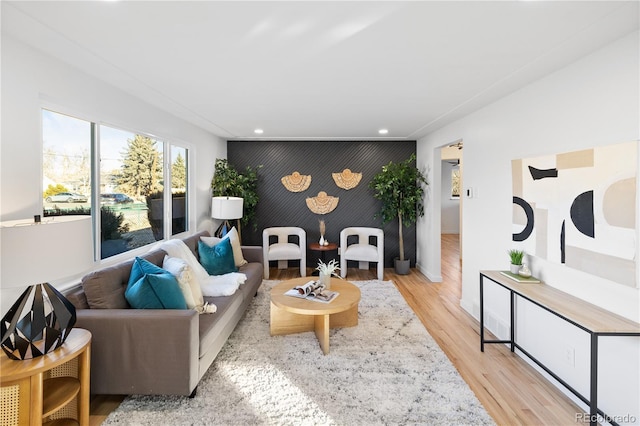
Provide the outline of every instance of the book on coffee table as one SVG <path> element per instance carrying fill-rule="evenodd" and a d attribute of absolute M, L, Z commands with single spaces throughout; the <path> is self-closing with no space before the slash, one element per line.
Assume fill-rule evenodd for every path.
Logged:
<path fill-rule="evenodd" d="M 300 286 L 297 286 L 286 292 L 284 294 L 288 296 L 324 303 L 329 303 L 336 298 L 340 294 L 337 292 L 328 290 L 318 281 L 314 281 L 312 280 Z"/>

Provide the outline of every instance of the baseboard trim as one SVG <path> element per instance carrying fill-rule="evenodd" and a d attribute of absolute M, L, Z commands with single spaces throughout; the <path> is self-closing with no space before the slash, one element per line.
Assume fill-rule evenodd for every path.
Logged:
<path fill-rule="evenodd" d="M 416 264 L 416 268 L 424 275 L 426 276 L 429 281 L 434 282 L 442 282 L 443 280 L 442 275 L 436 274 L 431 273 L 423 268 L 420 264 Z"/>
<path fill-rule="evenodd" d="M 460 305 L 463 310 L 464 310 L 472 316 L 477 320 L 479 320 L 479 305 L 470 301 L 462 299 L 460 301 Z"/>

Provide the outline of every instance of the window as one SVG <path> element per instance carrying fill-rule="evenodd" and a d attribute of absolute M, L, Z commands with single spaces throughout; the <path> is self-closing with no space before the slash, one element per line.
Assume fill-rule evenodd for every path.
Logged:
<path fill-rule="evenodd" d="M 167 232 L 174 235 L 188 230 L 187 199 L 188 149 L 169 144 L 146 135 L 78 119 L 43 109 L 43 208 L 45 216 L 65 214 L 92 214 L 92 206 L 101 213 L 94 216 L 95 235 L 99 238 L 98 258 L 103 259 L 162 240 Z M 92 170 L 98 171 L 93 174 L 96 182 L 91 182 Z M 98 157 L 97 165 L 91 161 L 92 157 Z M 169 218 L 165 217 L 165 211 L 171 211 Z M 92 156 L 90 152 L 98 152 L 99 156 Z M 170 182 L 169 188 L 165 188 L 164 182 Z"/>
<path fill-rule="evenodd" d="M 178 234 L 187 230 L 187 182 L 187 163 L 188 153 L 185 148 L 171 145 L 171 188 L 172 210 L 172 235 Z"/>
<path fill-rule="evenodd" d="M 43 154 L 42 161 L 43 183 L 43 216 L 67 214 L 91 214 L 91 159 L 90 161 L 92 124 L 89 122 L 49 111 L 43 110 L 42 118 L 43 126 Z"/>
<path fill-rule="evenodd" d="M 150 244 L 163 238 L 164 219 L 162 206 L 164 198 L 163 191 L 163 143 L 149 137 L 102 125 L 99 132 L 100 144 L 100 193 L 101 215 L 101 259 L 120 253 Z"/>

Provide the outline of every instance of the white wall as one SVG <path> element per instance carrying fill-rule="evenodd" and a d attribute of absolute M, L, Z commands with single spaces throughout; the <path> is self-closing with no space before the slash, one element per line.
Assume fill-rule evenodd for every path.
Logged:
<path fill-rule="evenodd" d="M 197 230 L 204 229 L 211 230 L 210 207 L 210 185 L 216 157 L 226 158 L 226 142 L 206 131 L 173 116 L 21 43 L 3 35 L 2 40 L 2 102 L 2 121 L 0 159 L 0 221 L 30 218 L 42 212 L 41 133 L 41 109 L 43 105 L 89 120 L 96 120 L 129 130 L 145 132 L 164 140 L 177 142 L 190 148 L 190 177 L 193 184 L 191 195 L 191 229 Z M 6 311 L 24 288 L 4 289 L 0 283 L 2 313 Z M 37 259 L 25 259 L 25 267 L 38 267 Z M 60 242 L 43 242 L 52 244 L 52 249 L 58 250 L 64 247 Z"/>
<path fill-rule="evenodd" d="M 636 32 L 468 116 L 430 134 L 418 141 L 418 161 L 423 168 L 438 176 L 440 167 L 439 147 L 464 139 L 464 186 L 479 189 L 479 197 L 464 200 L 462 224 L 464 235 L 462 246 L 463 274 L 461 306 L 477 318 L 479 297 L 478 275 L 481 269 L 505 269 L 508 261 L 506 251 L 514 246 L 512 240 L 512 211 L 511 160 L 640 140 L 639 107 L 639 36 Z M 517 332 L 532 349 L 533 354 L 541 358 L 571 384 L 588 396 L 584 378 L 588 375 L 583 357 L 589 357 L 584 334 L 563 326 L 562 322 L 547 316 L 530 307 L 523 307 L 520 313 L 524 316 Z M 600 405 L 609 415 L 630 413 L 640 422 L 640 338 L 604 338 L 600 353 L 600 364 L 607 374 L 600 382 Z M 638 290 L 539 259 L 530 259 L 533 273 L 559 289 L 636 321 L 640 321 L 640 299 Z M 440 276 L 440 233 L 435 224 L 440 223 L 439 207 L 428 201 L 426 215 L 418 224 L 419 246 L 418 257 L 421 269 L 429 276 Z M 499 291 L 489 289 L 485 309 L 499 322 L 508 323 L 508 304 Z M 566 350 L 576 350 L 575 366 L 565 360 Z M 430 200 L 438 200 L 438 185 L 431 185 Z"/>

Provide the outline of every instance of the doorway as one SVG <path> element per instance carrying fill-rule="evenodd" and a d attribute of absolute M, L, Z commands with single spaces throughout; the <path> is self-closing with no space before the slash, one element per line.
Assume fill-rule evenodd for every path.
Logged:
<path fill-rule="evenodd" d="M 441 221 L 440 225 L 441 231 L 441 236 L 447 235 L 449 238 L 453 238 L 457 235 L 460 248 L 462 247 L 462 207 L 463 201 L 462 197 L 463 163 L 463 142 L 460 140 L 440 148 L 441 173 L 441 210 L 440 215 Z M 462 250 L 459 250 L 459 257 L 460 265 L 462 262 Z"/>

